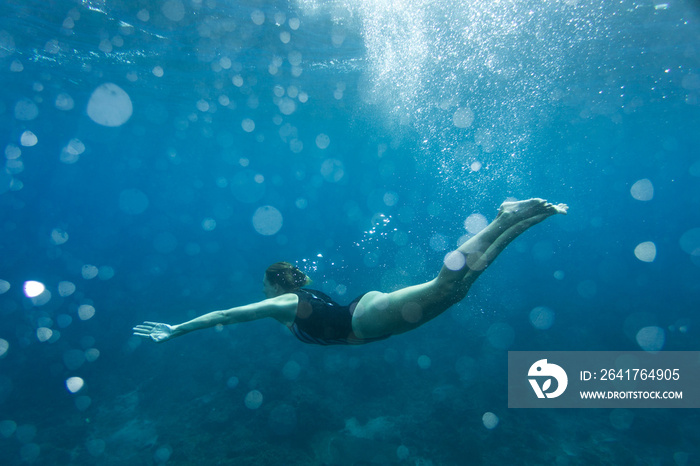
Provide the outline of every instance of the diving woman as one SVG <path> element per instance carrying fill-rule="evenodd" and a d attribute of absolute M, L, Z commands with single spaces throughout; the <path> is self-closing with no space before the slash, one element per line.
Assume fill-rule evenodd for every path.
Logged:
<path fill-rule="evenodd" d="M 441 314 L 453 305 L 465 298 L 472 284 L 506 247 L 513 240 L 532 226 L 555 214 L 567 214 L 568 206 L 564 204 L 553 205 L 540 198 L 501 204 L 498 214 L 492 222 L 445 257 L 442 268 L 435 278 L 427 282 L 390 292 L 370 291 L 356 298 L 347 306 L 339 305 L 322 292 L 305 288 L 310 282 L 309 278 L 298 268 L 287 262 L 278 262 L 267 268 L 263 280 L 263 291 L 267 300 L 208 313 L 187 322 L 175 325 L 147 321 L 133 329 L 135 335 L 160 343 L 191 332 L 219 325 L 235 324 L 270 317 L 288 327 L 295 336 L 305 343 L 325 345 L 342 344 L 362 344 L 380 340 L 415 329 Z"/>

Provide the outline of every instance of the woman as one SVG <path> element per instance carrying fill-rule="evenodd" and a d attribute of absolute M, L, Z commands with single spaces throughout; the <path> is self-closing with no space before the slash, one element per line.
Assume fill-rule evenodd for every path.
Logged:
<path fill-rule="evenodd" d="M 340 306 L 324 293 L 301 288 L 311 283 L 309 278 L 296 267 L 284 262 L 274 264 L 267 269 L 263 280 L 265 300 L 231 309 L 211 312 L 179 325 L 149 322 L 134 327 L 134 334 L 158 342 L 163 342 L 190 332 L 219 325 L 233 324 L 271 317 L 288 327 L 302 342 L 322 345 L 341 344 L 361 344 L 379 340 L 414 329 L 431 320 L 465 297 L 472 284 L 510 242 L 530 227 L 557 213 L 566 214 L 568 208 L 565 204 L 553 205 L 541 199 L 530 200 L 503 203 L 495 220 L 481 231 L 445 257 L 443 266 L 437 277 L 427 283 L 411 286 L 389 293 L 371 291 L 355 299 L 347 306 Z"/>

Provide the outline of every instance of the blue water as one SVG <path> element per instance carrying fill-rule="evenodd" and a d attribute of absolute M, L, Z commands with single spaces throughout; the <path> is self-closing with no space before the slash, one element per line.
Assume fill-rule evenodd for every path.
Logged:
<path fill-rule="evenodd" d="M 641 350 L 698 350 L 698 304 L 700 300 L 700 131 L 700 10 L 693 0 L 502 2 L 360 1 L 82 0 L 5 0 L 0 3 L 0 142 L 6 162 L 0 177 L 0 463 L 93 465 L 212 464 L 456 465 L 461 464 L 700 464 L 698 413 L 692 409 L 528 410 L 507 409 L 507 350 Z M 465 300 L 419 330 L 361 347 L 318 347 L 301 344 L 280 324 L 264 321 L 198 332 L 159 346 L 131 336 L 131 327 L 145 320 L 177 323 L 209 311 L 261 300 L 263 269 L 280 259 L 296 263 L 312 277 L 315 285 L 343 303 L 370 289 L 389 291 L 433 278 L 445 254 L 464 238 L 466 218 L 492 219 L 503 199 L 535 197 L 570 204 L 569 215 L 550 219 L 518 238 L 479 279 Z M 549 328 L 535 328 L 528 317 L 539 306 L 555 317 Z M 34 298 L 28 281 L 39 282 L 46 290 Z M 644 327 L 654 332 L 651 344 L 637 338 Z M 498 418 L 495 428 L 482 420 L 487 412 Z"/>

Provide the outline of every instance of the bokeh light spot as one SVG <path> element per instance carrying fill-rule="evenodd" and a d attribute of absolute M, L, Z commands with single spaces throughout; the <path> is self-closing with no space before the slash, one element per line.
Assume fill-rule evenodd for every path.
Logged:
<path fill-rule="evenodd" d="M 71 295 L 75 292 L 76 288 L 76 287 L 72 282 L 66 281 L 61 281 L 58 285 L 58 289 L 60 297 L 66 297 Z"/>
<path fill-rule="evenodd" d="M 282 372 L 284 377 L 289 380 L 296 380 L 299 376 L 301 372 L 301 366 L 295 361 L 292 360 L 287 362 L 283 368 Z"/>
<path fill-rule="evenodd" d="M 263 400 L 263 396 L 261 392 L 257 390 L 252 390 L 245 396 L 244 402 L 246 407 L 252 410 L 258 409 L 262 404 Z"/>
<path fill-rule="evenodd" d="M 472 125 L 474 118 L 474 113 L 468 108 L 460 108 L 454 112 L 453 117 L 453 123 L 456 127 L 461 128 L 466 128 Z"/>
<path fill-rule="evenodd" d="M 464 223 L 464 227 L 470 234 L 474 235 L 478 233 L 485 228 L 488 224 L 487 218 L 480 214 L 476 213 L 468 216 Z"/>
<path fill-rule="evenodd" d="M 261 25 L 263 24 L 265 20 L 265 16 L 264 12 L 258 9 L 255 9 L 251 14 L 251 19 L 253 23 L 257 25 Z"/>
<path fill-rule="evenodd" d="M 529 319 L 531 323 L 535 328 L 543 330 L 549 329 L 553 325 L 555 317 L 554 311 L 544 306 L 540 306 L 533 309 L 532 310 L 529 315 Z"/>
<path fill-rule="evenodd" d="M 330 142 L 330 137 L 323 133 L 319 133 L 314 141 L 319 149 L 325 149 L 329 146 Z"/>
<path fill-rule="evenodd" d="M 166 18 L 172 21 L 177 22 L 181 21 L 185 15 L 185 8 L 183 3 L 179 0 L 167 0 L 161 7 L 161 11 Z"/>
<path fill-rule="evenodd" d="M 38 142 L 38 137 L 31 131 L 27 130 L 22 133 L 20 137 L 20 144 L 25 147 L 31 147 L 35 146 Z"/>
<path fill-rule="evenodd" d="M 637 259 L 644 262 L 654 262 L 656 255 L 656 247 L 654 243 L 649 241 L 638 244 L 634 249 L 634 253 Z"/>
<path fill-rule="evenodd" d="M 81 271 L 82 277 L 87 280 L 89 280 L 93 279 L 98 276 L 99 270 L 96 266 L 90 264 L 86 264 L 82 266 Z"/>
<path fill-rule="evenodd" d="M 657 326 L 647 326 L 649 327 L 644 327 L 639 330 L 636 335 L 636 340 L 640 347 L 645 351 L 654 353 L 663 349 L 665 342 L 665 333 L 663 329 Z"/>
<path fill-rule="evenodd" d="M 41 327 L 37 329 L 36 333 L 37 339 L 41 342 L 45 342 L 49 340 L 50 340 L 53 335 L 53 331 L 49 328 L 45 327 Z"/>
<path fill-rule="evenodd" d="M 15 105 L 14 111 L 16 119 L 22 121 L 30 121 L 35 119 L 39 114 L 39 110 L 37 106 L 34 102 L 30 100 L 25 98 L 18 101 Z"/>
<path fill-rule="evenodd" d="M 465 255 L 458 251 L 452 251 L 445 256 L 444 261 L 444 265 L 449 269 L 455 271 L 461 270 L 465 266 L 466 262 Z"/>
<path fill-rule="evenodd" d="M 84 321 L 90 319 L 94 316 L 96 311 L 94 307 L 90 305 L 84 304 L 78 307 L 78 315 L 80 319 Z"/>
<path fill-rule="evenodd" d="M 147 196 L 141 190 L 134 188 L 126 189 L 121 192 L 119 198 L 119 206 L 122 211 L 131 215 L 137 215 L 143 213 L 148 208 L 149 200 Z"/>
<path fill-rule="evenodd" d="M 88 102 L 87 111 L 88 116 L 97 124 L 108 127 L 117 127 L 122 125 L 129 120 L 133 112 L 133 106 L 129 95 L 121 88 L 113 83 L 104 83 L 97 88 L 92 94 Z"/>
<path fill-rule="evenodd" d="M 82 389 L 84 385 L 84 381 L 82 378 L 78 377 L 69 377 L 65 382 L 65 384 L 68 390 L 72 393 L 76 393 Z"/>
<path fill-rule="evenodd" d="M 687 231 L 681 236 L 680 241 L 680 245 L 683 251 L 693 256 L 700 256 L 700 228 L 694 228 Z"/>
<path fill-rule="evenodd" d="M 483 426 L 490 430 L 491 430 L 498 426 L 499 420 L 498 416 L 491 412 L 487 412 L 483 414 L 482 419 Z"/>
<path fill-rule="evenodd" d="M 633 184 L 630 190 L 630 192 L 633 198 L 640 201 L 648 201 L 653 199 L 654 194 L 654 190 L 652 182 L 648 179 L 641 179 Z"/>
<path fill-rule="evenodd" d="M 248 118 L 247 118 L 243 120 L 242 121 L 241 126 L 244 131 L 249 133 L 255 130 L 255 123 L 252 119 Z"/>
<path fill-rule="evenodd" d="M 30 281 L 32 280 L 24 282 L 23 288 L 25 296 L 29 298 L 33 298 L 37 297 L 42 294 L 45 290 L 45 286 L 43 283 L 36 281 Z"/>
<path fill-rule="evenodd" d="M 493 323 L 487 331 L 487 341 L 495 348 L 505 350 L 511 346 L 515 337 L 515 331 L 511 326 L 505 323 Z"/>
<path fill-rule="evenodd" d="M 58 110 L 67 111 L 74 109 L 74 102 L 73 98 L 69 95 L 65 93 L 60 93 L 56 98 L 55 102 L 55 106 Z"/>
<path fill-rule="evenodd" d="M 255 230 L 262 235 L 268 236 L 276 234 L 281 228 L 283 224 L 283 217 L 279 210 L 272 206 L 267 205 L 261 207 L 256 210 L 252 218 L 252 222 Z"/>
<path fill-rule="evenodd" d="M 417 362 L 418 366 L 422 369 L 425 370 L 431 367 L 432 362 L 430 357 L 426 355 L 422 355 L 418 358 Z"/>

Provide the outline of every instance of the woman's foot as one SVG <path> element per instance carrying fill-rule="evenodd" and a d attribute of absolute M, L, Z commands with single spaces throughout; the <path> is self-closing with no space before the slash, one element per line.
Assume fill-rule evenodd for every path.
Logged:
<path fill-rule="evenodd" d="M 566 214 L 568 209 L 567 204 L 559 204 L 555 205 L 550 203 L 543 199 L 536 198 L 526 200 L 510 202 L 503 202 L 500 207 L 497 219 L 505 224 L 506 228 L 513 226 L 520 222 L 530 218 L 544 215 L 545 217 L 557 214 Z"/>

